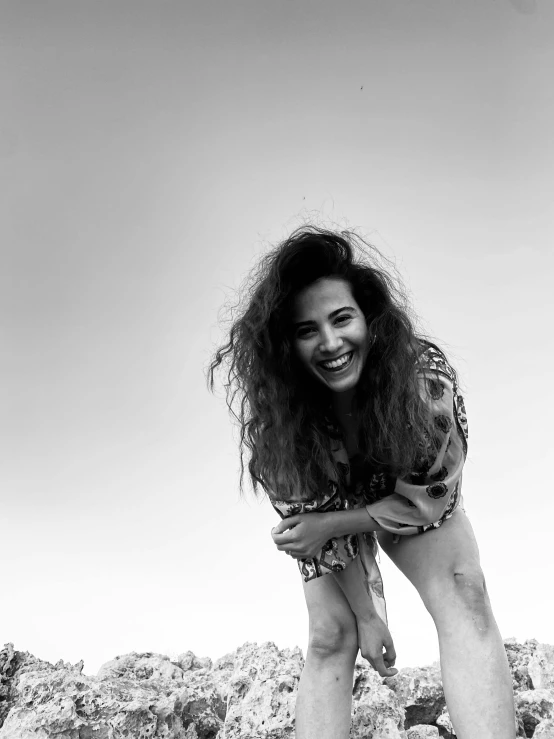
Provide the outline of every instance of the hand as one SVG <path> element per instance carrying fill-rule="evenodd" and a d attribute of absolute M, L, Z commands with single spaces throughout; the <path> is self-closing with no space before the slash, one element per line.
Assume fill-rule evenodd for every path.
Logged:
<path fill-rule="evenodd" d="M 383 677 L 391 677 L 399 672 L 394 666 L 396 658 L 396 654 L 390 632 L 386 625 L 378 616 L 367 620 L 357 620 L 358 636 L 358 643 L 362 656 L 369 661 L 373 668 Z M 386 651 L 383 655 L 383 647 Z"/>
<path fill-rule="evenodd" d="M 284 551 L 296 559 L 311 558 L 319 554 L 323 546 L 331 537 L 328 514 L 324 513 L 310 513 L 308 514 L 299 514 L 283 519 L 277 526 L 272 529 L 272 537 L 279 551 Z"/>

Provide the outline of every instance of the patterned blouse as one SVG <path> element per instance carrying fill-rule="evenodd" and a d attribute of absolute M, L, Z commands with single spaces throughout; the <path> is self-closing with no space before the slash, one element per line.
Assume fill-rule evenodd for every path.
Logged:
<path fill-rule="evenodd" d="M 442 442 L 434 460 L 426 471 L 418 471 L 401 478 L 365 468 L 360 472 L 356 464 L 356 456 L 349 460 L 338 426 L 330 423 L 329 428 L 335 467 L 329 469 L 329 491 L 322 499 L 288 502 L 272 499 L 272 504 L 282 518 L 302 513 L 335 511 L 365 507 L 371 517 L 384 529 L 394 534 L 393 541 L 397 543 L 401 535 L 417 535 L 438 527 L 453 514 L 461 499 L 462 470 L 467 453 L 468 430 L 464 401 L 458 390 L 454 373 L 443 354 L 432 346 L 427 346 L 420 356 L 418 372 L 422 397 L 428 406 L 437 436 Z M 312 558 L 298 560 L 299 569 L 306 581 L 343 569 L 358 556 L 363 569 L 366 589 L 379 616 L 387 623 L 386 609 L 382 579 L 375 557 L 378 551 L 377 537 L 373 531 L 330 539 L 318 555 Z"/>

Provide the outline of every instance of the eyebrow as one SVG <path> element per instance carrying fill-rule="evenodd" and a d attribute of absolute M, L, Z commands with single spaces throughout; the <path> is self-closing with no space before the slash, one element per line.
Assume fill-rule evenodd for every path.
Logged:
<path fill-rule="evenodd" d="M 345 310 L 349 310 L 350 311 L 355 312 L 355 308 L 350 306 L 344 306 L 331 312 L 328 317 L 333 318 L 340 313 Z M 315 324 L 316 322 L 312 320 L 304 321 L 296 323 L 293 323 L 293 328 L 296 329 L 302 326 Z"/>

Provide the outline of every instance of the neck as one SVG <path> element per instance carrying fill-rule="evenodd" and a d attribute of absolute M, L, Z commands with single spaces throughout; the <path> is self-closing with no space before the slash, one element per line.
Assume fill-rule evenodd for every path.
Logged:
<path fill-rule="evenodd" d="M 352 415 L 354 411 L 354 402 L 355 388 L 348 390 L 343 393 L 334 393 L 332 399 L 333 410 L 339 415 Z"/>

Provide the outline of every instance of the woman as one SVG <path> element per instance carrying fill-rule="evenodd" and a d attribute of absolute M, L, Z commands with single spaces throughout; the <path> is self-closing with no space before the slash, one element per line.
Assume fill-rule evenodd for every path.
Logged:
<path fill-rule="evenodd" d="M 309 644 L 296 705 L 296 739 L 346 739 L 349 734 L 354 663 L 358 650 L 383 677 L 394 675 L 395 651 L 387 624 L 381 577 L 375 559 L 377 542 L 417 589 L 437 628 L 444 690 L 450 716 L 459 739 L 509 739 L 516 736 L 511 678 L 503 643 L 491 609 L 472 528 L 460 503 L 462 470 L 467 450 L 467 426 L 456 374 L 438 347 L 417 335 L 401 292 L 375 259 L 356 256 L 361 240 L 352 232 L 337 233 L 314 227 L 301 227 L 264 258 L 255 272 L 244 311 L 232 324 L 228 343 L 218 350 L 208 372 L 212 389 L 216 367 L 228 360 L 227 403 L 241 424 L 241 487 L 244 471 L 242 453 L 250 452 L 248 467 L 255 491 L 261 486 L 283 519 L 271 532 L 277 548 L 298 560 L 309 614 Z"/>

